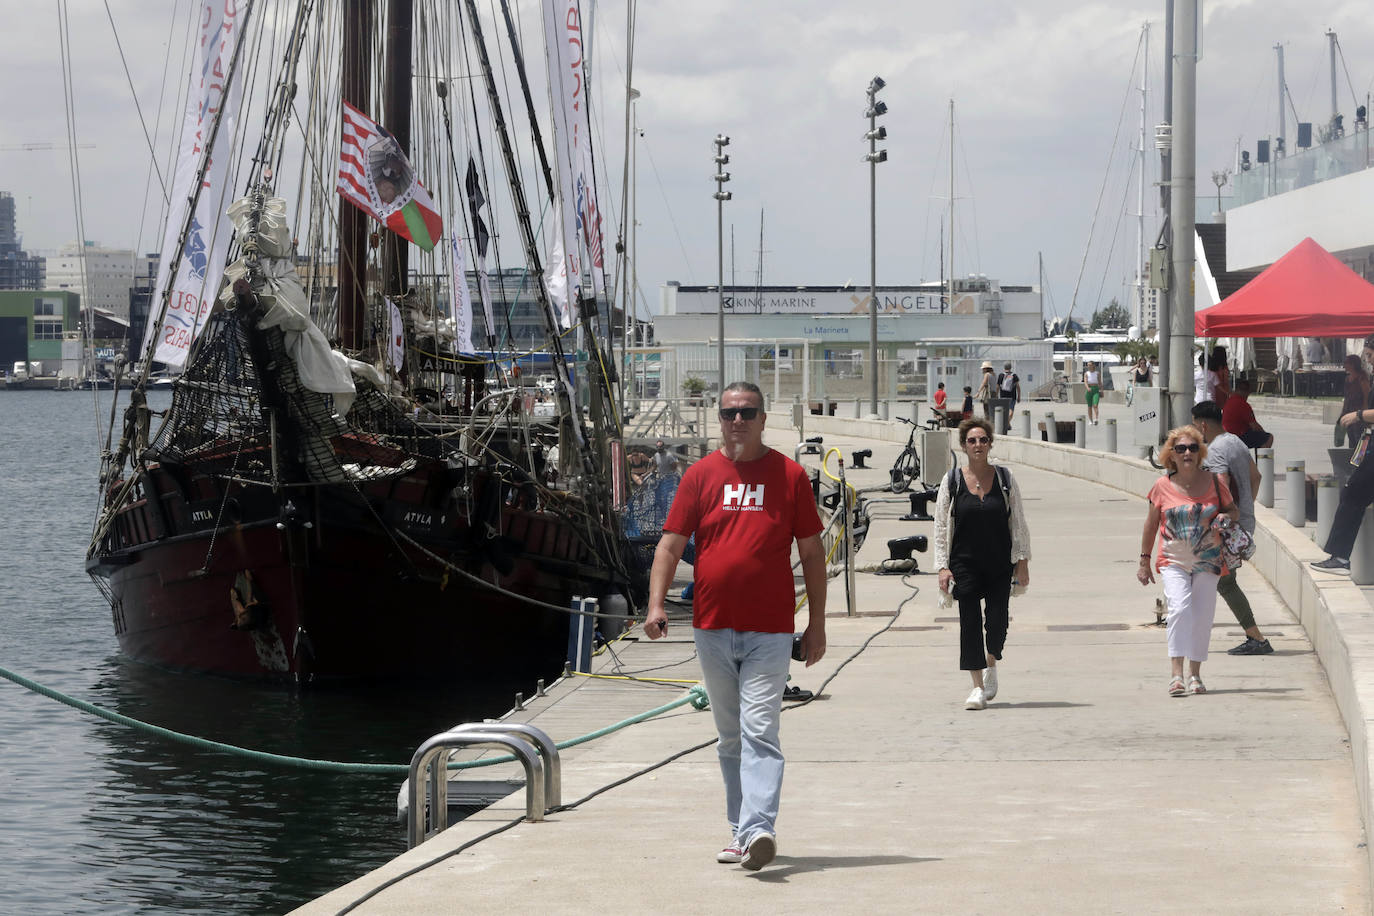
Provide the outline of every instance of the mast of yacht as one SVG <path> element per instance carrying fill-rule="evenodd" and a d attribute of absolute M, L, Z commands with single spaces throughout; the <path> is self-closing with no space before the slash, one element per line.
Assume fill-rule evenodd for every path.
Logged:
<path fill-rule="evenodd" d="M 948 300 L 951 313 L 954 307 L 955 282 L 954 263 L 954 248 L 955 224 L 954 219 L 955 197 L 955 170 L 954 101 L 951 97 L 949 102 L 950 162 L 949 224 L 948 275 Z"/>
<path fill-rule="evenodd" d="M 341 195 L 338 201 L 338 334 L 341 348 L 355 352 L 362 348 L 364 329 L 366 325 L 365 256 L 369 227 L 367 214 Z M 342 13 L 343 35 L 342 39 L 341 88 L 343 98 L 361 111 L 369 111 L 369 72 L 371 61 L 371 3 L 367 0 L 345 0 Z"/>
<path fill-rule="evenodd" d="M 1144 303 L 1144 275 L 1143 264 L 1145 256 L 1144 213 L 1148 79 L 1149 53 L 1149 21 L 1142 25 L 1143 50 L 1140 89 L 1140 114 L 1139 127 L 1137 209 L 1137 251 L 1135 281 L 1136 299 L 1133 314 L 1135 327 L 1143 329 Z"/>

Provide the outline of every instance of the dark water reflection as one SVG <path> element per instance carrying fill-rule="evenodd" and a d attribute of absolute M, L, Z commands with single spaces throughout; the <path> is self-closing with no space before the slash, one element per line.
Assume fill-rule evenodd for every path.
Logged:
<path fill-rule="evenodd" d="M 180 745 L 89 716 L 0 680 L 0 807 L 6 823 L 0 834 L 0 911 L 19 913 L 283 912 L 386 861 L 405 849 L 404 829 L 394 820 L 398 777 L 325 774 L 277 767 Z M 167 673 L 124 661 L 118 654 L 107 607 L 81 569 L 95 496 L 95 427 L 90 393 L 0 392 L 0 516 L 7 539 L 0 551 L 0 664 L 59 690 L 153 724 L 223 742 L 293 756 L 360 762 L 405 763 L 423 738 L 457 722 L 501 713 L 526 683 L 465 683 L 460 675 L 441 683 L 396 688 L 345 687 L 300 691 Z"/>

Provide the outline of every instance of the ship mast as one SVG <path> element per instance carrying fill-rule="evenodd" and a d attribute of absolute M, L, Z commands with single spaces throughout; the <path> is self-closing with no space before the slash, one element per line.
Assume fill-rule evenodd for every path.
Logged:
<path fill-rule="evenodd" d="M 412 85 L 412 42 L 413 0 L 387 0 L 387 21 L 385 41 L 383 123 L 405 156 L 410 157 Z M 382 249 L 383 289 L 388 297 L 404 296 L 409 287 L 408 264 L 409 242 L 393 232 L 384 232 Z"/>
<path fill-rule="evenodd" d="M 362 349 L 366 315 L 366 247 L 369 230 L 368 215 L 341 195 L 339 199 L 338 280 L 338 336 L 341 349 L 355 351 Z M 370 36 L 372 29 L 370 0 L 344 0 L 341 81 L 342 97 L 361 111 L 369 111 Z"/>

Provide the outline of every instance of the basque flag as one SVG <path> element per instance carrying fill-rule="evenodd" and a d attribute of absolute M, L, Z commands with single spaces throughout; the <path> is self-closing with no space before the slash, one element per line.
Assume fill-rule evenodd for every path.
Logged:
<path fill-rule="evenodd" d="M 394 138 L 360 111 L 343 101 L 343 130 L 337 186 L 339 193 L 391 230 L 427 251 L 432 251 L 442 234 L 443 225 L 430 196 L 417 179 L 409 161 Z"/>

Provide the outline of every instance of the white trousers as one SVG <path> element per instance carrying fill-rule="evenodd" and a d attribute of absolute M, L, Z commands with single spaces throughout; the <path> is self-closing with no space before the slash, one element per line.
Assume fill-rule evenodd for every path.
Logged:
<path fill-rule="evenodd" d="M 1201 662 L 1207 660 L 1216 604 L 1219 575 L 1201 571 L 1190 573 L 1170 564 L 1161 570 L 1160 580 L 1164 590 L 1168 607 L 1166 620 L 1168 649 L 1170 658 L 1185 657 L 1193 661 Z"/>

